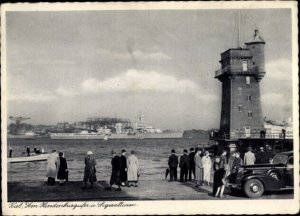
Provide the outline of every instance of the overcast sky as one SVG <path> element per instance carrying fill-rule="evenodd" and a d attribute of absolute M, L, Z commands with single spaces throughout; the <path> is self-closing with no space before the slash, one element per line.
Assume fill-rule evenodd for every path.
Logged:
<path fill-rule="evenodd" d="M 7 29 L 7 57 L 8 115 L 30 117 L 28 123 L 39 124 L 53 124 L 64 121 L 72 122 L 84 120 L 88 117 L 105 116 L 127 118 L 137 122 L 139 114 L 145 114 L 145 122 L 152 126 L 164 129 L 206 129 L 219 127 L 221 104 L 221 84 L 213 75 L 219 68 L 220 53 L 228 49 L 237 47 L 237 34 L 234 10 L 193 10 L 113 11 L 106 11 L 19 12 L 7 12 L 6 21 Z M 291 14 L 289 9 L 262 9 L 258 10 L 241 10 L 241 42 L 247 41 L 252 37 L 255 27 L 258 27 L 266 42 L 265 51 L 266 75 L 261 82 L 261 87 L 263 115 L 275 120 L 292 116 L 291 29 Z"/>

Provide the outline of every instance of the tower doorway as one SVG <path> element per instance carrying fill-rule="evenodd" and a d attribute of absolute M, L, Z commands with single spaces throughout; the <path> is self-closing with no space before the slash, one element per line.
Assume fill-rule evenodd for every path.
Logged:
<path fill-rule="evenodd" d="M 251 136 L 251 127 L 249 126 L 245 126 L 244 128 L 244 132 L 245 138 L 250 138 Z"/>

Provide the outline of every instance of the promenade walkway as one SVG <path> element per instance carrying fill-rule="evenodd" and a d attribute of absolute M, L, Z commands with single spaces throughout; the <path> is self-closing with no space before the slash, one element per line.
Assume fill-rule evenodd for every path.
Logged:
<path fill-rule="evenodd" d="M 194 183 L 190 182 L 185 183 L 177 182 L 169 182 L 166 180 L 144 180 L 139 182 L 139 187 L 122 187 L 122 191 L 118 192 L 113 189 L 111 191 L 104 189 L 109 184 L 104 181 L 100 181 L 95 184 L 93 189 L 88 188 L 83 190 L 81 187 L 83 182 L 69 182 L 64 186 L 60 186 L 57 184 L 54 186 L 47 186 L 46 182 L 8 182 L 8 202 L 39 201 L 101 201 L 136 200 L 216 200 L 249 199 L 240 193 L 231 194 L 229 190 L 225 189 L 224 198 L 216 198 L 212 196 L 212 187 L 208 186 L 203 186 L 196 188 Z M 293 199 L 293 194 L 291 193 L 278 192 L 264 195 L 257 199 Z"/>
<path fill-rule="evenodd" d="M 64 186 L 60 186 L 57 184 L 54 186 L 47 186 L 46 182 L 8 182 L 8 201 L 63 201 L 106 200 L 161 200 L 186 200 L 209 199 L 221 199 L 212 197 L 212 188 L 209 186 L 203 186 L 200 188 L 196 188 L 192 182 L 182 183 L 177 181 L 175 182 L 170 182 L 166 180 L 154 180 L 152 181 L 140 181 L 138 187 L 122 187 L 122 191 L 118 192 L 113 189 L 110 191 L 104 188 L 109 184 L 104 181 L 100 181 L 95 184 L 93 189 L 88 188 L 84 189 L 81 188 L 83 182 L 67 182 Z"/>

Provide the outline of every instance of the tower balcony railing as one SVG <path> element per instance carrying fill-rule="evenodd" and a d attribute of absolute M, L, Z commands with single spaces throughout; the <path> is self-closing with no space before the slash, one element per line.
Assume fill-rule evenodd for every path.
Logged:
<path fill-rule="evenodd" d="M 241 133 L 237 133 L 225 134 L 227 133 L 211 135 L 210 138 L 211 140 L 218 139 L 232 140 L 243 139 L 293 139 L 293 134 L 292 132 L 280 133 L 263 133 L 263 134 L 260 132 L 247 133 L 239 132 Z"/>
<path fill-rule="evenodd" d="M 216 71 L 215 72 L 215 78 L 222 76 L 220 75 L 228 74 L 245 75 L 255 75 L 262 76 L 264 75 L 264 71 L 262 74 L 260 74 L 257 66 L 253 67 L 248 67 L 244 72 L 242 67 L 238 67 L 229 65 L 225 67 Z"/>

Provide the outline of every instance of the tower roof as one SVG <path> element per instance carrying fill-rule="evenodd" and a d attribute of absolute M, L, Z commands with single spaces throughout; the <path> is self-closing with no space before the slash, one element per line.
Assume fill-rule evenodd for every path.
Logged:
<path fill-rule="evenodd" d="M 265 42 L 258 29 L 255 29 L 253 37 L 247 42 L 245 44 L 260 43 L 264 43 L 265 45 Z"/>

